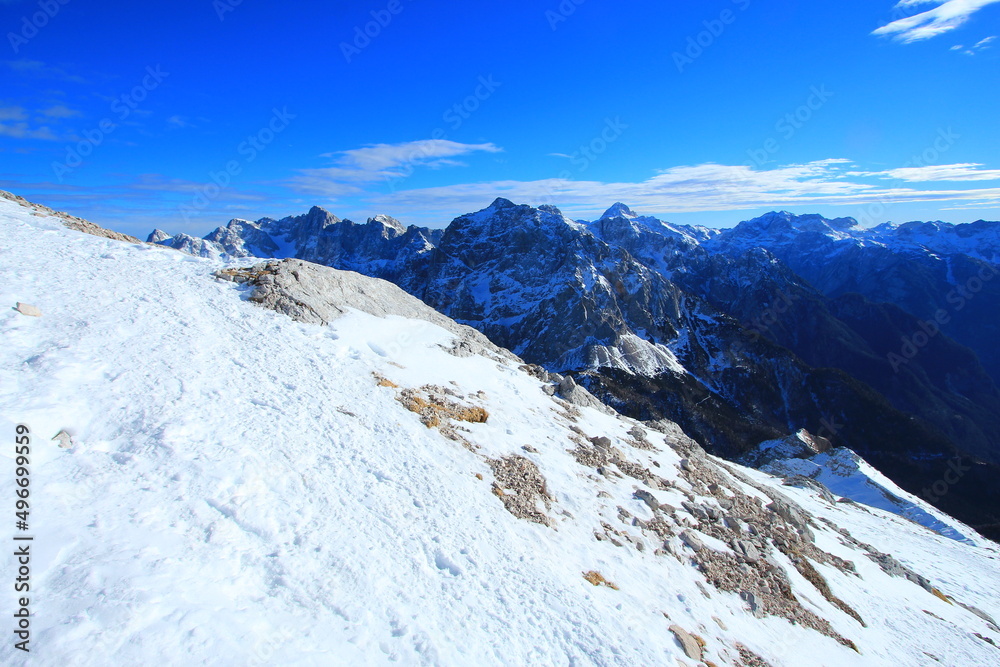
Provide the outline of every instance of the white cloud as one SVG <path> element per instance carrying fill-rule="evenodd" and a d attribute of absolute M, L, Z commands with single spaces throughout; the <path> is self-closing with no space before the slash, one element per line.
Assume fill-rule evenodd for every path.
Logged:
<path fill-rule="evenodd" d="M 166 121 L 168 128 L 175 129 L 182 129 L 195 127 L 195 125 L 189 121 L 186 116 L 174 115 L 167 118 Z"/>
<path fill-rule="evenodd" d="M 4 64 L 15 73 L 36 79 L 41 78 L 48 78 L 83 84 L 89 83 L 85 78 L 75 74 L 70 73 L 60 67 L 52 66 L 40 61 L 25 60 L 14 60 L 4 61 Z"/>
<path fill-rule="evenodd" d="M 5 136 L 18 139 L 23 139 L 58 140 L 58 137 L 47 127 L 31 128 L 25 121 L 7 124 L 0 123 L 0 136 Z"/>
<path fill-rule="evenodd" d="M 980 169 L 984 165 L 977 163 L 960 163 L 947 165 L 933 165 L 921 167 L 911 167 L 894 169 L 880 172 L 851 172 L 852 175 L 867 176 L 874 176 L 910 182 L 963 181 L 977 181 L 1000 180 L 1000 169 Z"/>
<path fill-rule="evenodd" d="M 41 111 L 41 114 L 47 117 L 61 119 L 69 118 L 81 115 L 79 111 L 70 108 L 62 104 L 57 104 Z"/>
<path fill-rule="evenodd" d="M 361 185 L 380 181 L 407 178 L 417 166 L 435 169 L 453 166 L 463 166 L 463 163 L 451 158 L 478 152 L 498 153 L 503 150 L 491 143 L 477 144 L 467 144 L 446 140 L 423 140 L 394 144 L 379 144 L 322 155 L 333 161 L 333 166 L 321 168 L 299 170 L 298 174 L 286 184 L 299 192 L 327 196 L 338 196 L 362 192 Z"/>
<path fill-rule="evenodd" d="M 995 40 L 997 36 L 991 36 L 981 40 L 975 44 L 967 48 L 960 44 L 958 45 L 952 46 L 950 50 L 955 51 L 960 51 L 966 55 L 973 56 L 980 51 L 990 47 L 990 46 Z"/>
<path fill-rule="evenodd" d="M 872 34 L 890 37 L 899 42 L 908 43 L 932 38 L 955 29 L 964 24 L 970 16 L 984 7 L 1000 0 L 902 0 L 894 7 L 899 12 L 913 7 L 926 4 L 938 4 L 932 9 L 895 20 L 875 30 Z"/>
<path fill-rule="evenodd" d="M 521 203 L 557 205 L 570 216 L 585 215 L 604 209 L 610 202 L 623 201 L 636 209 L 655 214 L 740 210 L 783 207 L 931 201 L 956 201 L 994 199 L 1000 196 L 1000 188 L 960 190 L 922 190 L 904 187 L 884 186 L 852 180 L 848 176 L 882 176 L 890 172 L 846 172 L 847 159 L 831 159 L 760 171 L 744 165 L 705 164 L 673 167 L 662 171 L 646 181 L 634 183 L 623 182 L 577 181 L 556 178 L 533 181 L 497 181 L 415 189 L 365 197 L 368 202 L 380 210 L 404 211 L 426 218 L 438 214 L 443 223 L 455 215 L 481 208 L 499 196 Z M 952 176 L 990 173 L 973 169 L 978 165 L 952 165 Z M 964 178 L 960 180 L 986 180 Z"/>
<path fill-rule="evenodd" d="M 27 119 L 27 115 L 25 109 L 19 106 L 13 107 L 0 107 L 0 121 L 9 121 L 13 120 L 18 121 Z"/>

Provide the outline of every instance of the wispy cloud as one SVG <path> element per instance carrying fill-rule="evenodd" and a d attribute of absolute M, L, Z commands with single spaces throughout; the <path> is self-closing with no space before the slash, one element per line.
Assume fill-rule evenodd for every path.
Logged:
<path fill-rule="evenodd" d="M 557 204 L 570 215 L 586 214 L 607 206 L 608 202 L 624 201 L 637 208 L 654 214 L 741 210 L 765 207 L 783 207 L 933 201 L 991 200 L 1000 196 L 1000 188 L 957 190 L 925 190 L 862 181 L 860 177 L 889 177 L 890 172 L 848 172 L 851 162 L 843 159 L 831 159 L 762 170 L 743 165 L 706 164 L 672 167 L 642 182 L 576 181 L 558 178 L 533 181 L 496 181 L 407 190 L 388 194 L 369 195 L 366 201 L 379 209 L 425 215 L 429 212 L 439 212 L 444 220 L 450 215 L 480 208 L 499 195 L 518 202 Z M 974 170 L 980 165 L 951 165 L 950 180 L 987 180 L 969 177 L 993 172 Z"/>
<path fill-rule="evenodd" d="M 990 47 L 996 39 L 996 36 L 991 36 L 983 39 L 969 47 L 960 44 L 951 47 L 951 51 L 960 51 L 966 55 L 973 56 L 979 52 Z"/>
<path fill-rule="evenodd" d="M 935 165 L 919 167 L 900 168 L 877 172 L 849 172 L 847 176 L 871 176 L 910 182 L 970 181 L 981 181 L 1000 180 L 1000 169 L 982 169 L 983 165 L 979 163 L 960 163 L 947 165 Z"/>
<path fill-rule="evenodd" d="M 183 129 L 196 127 L 196 125 L 190 121 L 187 117 L 179 115 L 174 115 L 167 118 L 166 121 L 168 128 L 173 129 Z"/>
<path fill-rule="evenodd" d="M 83 84 L 89 83 L 86 79 L 78 75 L 71 73 L 60 67 L 46 64 L 46 63 L 39 61 L 21 59 L 4 61 L 7 68 L 17 74 L 34 78 L 45 78 Z"/>
<path fill-rule="evenodd" d="M 10 107 L 0 107 L 0 121 L 19 121 L 27 119 L 27 114 L 24 108 L 19 106 L 14 106 Z"/>
<path fill-rule="evenodd" d="M 153 192 L 187 195 L 194 194 L 204 190 L 206 183 L 178 178 L 171 178 L 160 174 L 150 173 L 140 174 L 131 182 L 124 186 L 124 191 Z M 226 198 L 248 201 L 262 201 L 266 199 L 265 194 L 231 188 L 226 191 Z"/>
<path fill-rule="evenodd" d="M 70 108 L 62 104 L 57 104 L 45 109 L 41 110 L 41 115 L 50 118 L 63 119 L 70 118 L 82 115 L 79 111 Z"/>
<path fill-rule="evenodd" d="M 330 167 L 300 170 L 287 184 L 297 191 L 314 195 L 335 196 L 361 193 L 363 184 L 405 178 L 417 167 L 437 169 L 450 166 L 463 166 L 453 158 L 478 152 L 497 153 L 503 150 L 492 143 L 467 144 L 446 140 L 424 140 L 392 144 L 379 144 L 321 155 L 333 161 Z"/>
<path fill-rule="evenodd" d="M 875 30 L 872 34 L 890 37 L 898 42 L 909 43 L 932 38 L 955 29 L 964 24 L 976 12 L 986 6 L 1000 1 L 1000 0 L 901 0 L 894 8 L 899 11 L 904 11 L 914 7 L 929 4 L 939 5 L 932 9 L 896 20 Z"/>
<path fill-rule="evenodd" d="M 32 139 L 56 141 L 60 138 L 49 128 L 45 126 L 34 128 L 30 127 L 27 122 L 16 122 L 14 123 L 0 123 L 0 136 L 4 136 L 19 139 Z"/>

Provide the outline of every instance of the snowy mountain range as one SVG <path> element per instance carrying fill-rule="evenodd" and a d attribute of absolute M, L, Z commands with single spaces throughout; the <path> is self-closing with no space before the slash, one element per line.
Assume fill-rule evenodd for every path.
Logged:
<path fill-rule="evenodd" d="M 670 419 L 635 420 L 607 408 L 572 379 L 605 372 L 640 377 L 651 370 L 693 378 L 695 352 L 726 343 L 737 321 L 556 211 L 498 204 L 457 220 L 443 234 L 395 225 L 387 218 L 347 225 L 316 209 L 296 220 L 230 224 L 233 234 L 187 244 L 199 257 L 121 236 L 7 195 L 0 197 L 0 289 L 9 303 L 32 304 L 2 315 L 0 413 L 8 433 L 23 423 L 31 433 L 31 654 L 24 654 L 9 640 L 0 647 L 2 664 L 331 665 L 381 664 L 810 665 L 991 665 L 1000 657 L 1000 547 L 891 481 L 833 439 L 797 431 L 746 450 L 761 471 L 711 455 Z M 505 316 L 516 334 L 544 332 L 525 319 L 545 312 L 599 323 L 587 337 L 523 349 L 587 367 L 586 372 L 554 373 L 491 342 Z M 301 259 L 258 259 L 269 247 L 382 270 L 419 269 L 404 286 Z M 802 362 L 776 343 L 749 338 L 733 359 L 763 366 L 758 354 L 777 355 L 792 373 Z M 712 241 L 713 232 L 670 227 L 665 247 Z M 446 316 L 451 310 L 470 314 L 475 330 Z M 430 285 L 422 301 L 408 293 L 420 280 Z M 0 492 L 14 498 L 14 478 L 3 477 Z M 522 299 L 543 297 L 544 304 L 515 309 Z M 16 556 L 7 550 L 3 571 L 14 572 Z M 537 234 L 567 245 L 539 247 Z M 536 293 L 547 273 L 554 291 Z"/>
<path fill-rule="evenodd" d="M 961 225 L 911 223 L 861 229 L 854 220 L 772 213 L 725 230 L 669 224 L 617 203 L 595 222 L 572 221 L 553 206 L 529 207 L 498 198 L 489 208 L 454 219 L 443 231 L 406 226 L 384 215 L 358 225 L 317 207 L 302 216 L 254 221 L 234 220 L 201 239 L 155 231 L 149 241 L 207 257 L 226 259 L 292 257 L 391 281 L 445 315 L 484 333 L 491 341 L 552 372 L 567 374 L 619 412 L 640 419 L 671 419 L 713 453 L 735 460 L 761 443 L 805 429 L 859 453 L 907 491 L 933 499 L 937 506 L 993 536 L 1000 534 L 1000 360 L 995 349 L 1000 282 L 991 280 L 997 269 L 1000 223 Z M 928 493 L 956 457 L 970 463 L 967 483 L 945 495 Z"/>

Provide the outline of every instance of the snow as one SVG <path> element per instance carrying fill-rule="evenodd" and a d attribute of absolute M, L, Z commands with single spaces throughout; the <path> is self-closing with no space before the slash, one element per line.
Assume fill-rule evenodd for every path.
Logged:
<path fill-rule="evenodd" d="M 32 652 L 29 659 L 6 641 L 0 648 L 4 665 L 175 665 L 574 664 L 623 665 L 678 664 L 683 652 L 667 628 L 673 622 L 706 638 L 708 661 L 735 665 L 737 640 L 777 665 L 923 665 L 930 650 L 945 664 L 990 665 L 998 651 L 969 633 L 999 638 L 981 619 L 901 579 L 892 579 L 821 526 L 814 528 L 825 549 L 856 562 L 861 578 L 824 569 L 832 588 L 869 621 L 864 629 L 799 580 L 804 599 L 862 649 L 860 655 L 813 631 L 775 617 L 756 619 L 736 596 L 709 587 L 687 561 L 594 540 L 594 530 L 603 520 L 648 542 L 649 536 L 617 519 L 619 506 L 646 517 L 649 509 L 632 496 L 636 480 L 601 477 L 572 459 L 572 429 L 608 438 L 640 464 L 674 476 L 680 458 L 659 433 L 648 432 L 656 452 L 627 445 L 633 422 L 582 407 L 574 416 L 515 363 L 446 353 L 454 334 L 431 323 L 352 312 L 327 327 L 301 324 L 247 302 L 245 289 L 210 278 L 223 262 L 149 245 L 128 244 L 72 232 L 11 202 L 0 201 L 0 292 L 7 303 L 28 302 L 43 310 L 41 319 L 1 312 L 0 430 L 12 436 L 17 422 L 32 428 Z M 805 490 L 781 488 L 812 513 L 827 517 L 933 579 L 945 592 L 999 617 L 996 546 L 981 540 L 976 547 L 937 536 L 887 512 L 827 505 Z M 537 463 L 553 496 L 551 528 L 512 517 L 492 493 L 487 459 L 518 453 Z M 481 449 L 475 453 L 425 426 L 397 401 L 394 388 L 376 386 L 375 373 L 402 387 L 444 386 L 491 413 L 486 424 L 460 424 L 462 436 Z M 596 569 L 619 587 L 593 587 L 581 575 Z M 63 450 L 48 439 L 64 428 L 73 434 L 74 447 Z M 14 497 L 10 472 L 0 475 L 0 497 Z M 740 468 L 764 485 L 777 485 L 773 477 Z M 13 471 L 12 447 L 4 445 L 2 465 Z M 5 550 L 1 571 L 13 572 L 12 550 Z"/>
<path fill-rule="evenodd" d="M 897 514 L 949 538 L 972 544 L 980 540 L 973 530 L 932 506 L 917 496 L 905 491 L 851 450 L 846 448 L 839 448 L 807 458 L 791 458 L 772 461 L 760 468 L 766 472 L 780 476 L 803 475 L 821 482 L 835 494 L 863 504 Z"/>

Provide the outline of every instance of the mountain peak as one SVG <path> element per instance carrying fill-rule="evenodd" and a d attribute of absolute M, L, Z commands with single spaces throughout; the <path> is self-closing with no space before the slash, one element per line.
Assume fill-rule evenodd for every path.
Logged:
<path fill-rule="evenodd" d="M 373 217 L 369 218 L 367 222 L 370 224 L 373 223 L 381 223 L 384 227 L 389 228 L 401 233 L 406 232 L 406 227 L 398 220 L 388 215 L 382 214 L 378 214 Z"/>
<path fill-rule="evenodd" d="M 315 217 L 319 216 L 324 217 L 337 217 L 325 209 L 319 206 L 312 206 L 307 215 L 310 217 Z"/>
<path fill-rule="evenodd" d="M 497 197 L 488 208 L 491 209 L 503 209 L 516 207 L 516 205 L 511 201 L 505 198 L 501 197 Z"/>
<path fill-rule="evenodd" d="M 636 218 L 639 216 L 625 204 L 620 202 L 616 202 L 602 215 L 601 219 L 613 218 L 617 217 Z"/>
<path fill-rule="evenodd" d="M 166 232 L 162 230 L 157 228 L 147 237 L 147 243 L 153 243 L 157 244 L 164 240 L 172 238 L 172 236 Z"/>

